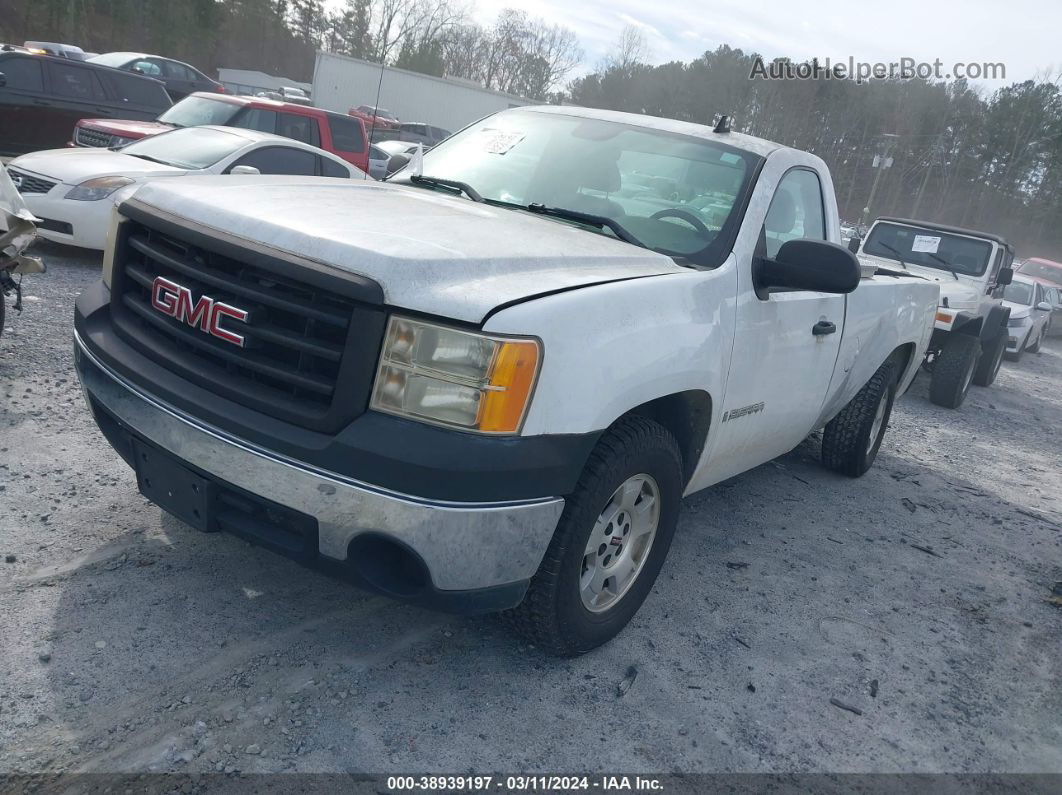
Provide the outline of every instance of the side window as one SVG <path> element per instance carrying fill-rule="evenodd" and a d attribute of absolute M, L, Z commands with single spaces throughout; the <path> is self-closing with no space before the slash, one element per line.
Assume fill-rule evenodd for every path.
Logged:
<path fill-rule="evenodd" d="M 814 172 L 804 169 L 794 169 L 785 175 L 779 184 L 767 214 L 763 229 L 767 257 L 775 257 L 784 242 L 795 239 L 826 240 L 822 190 L 818 177 Z"/>
<path fill-rule="evenodd" d="M 365 151 L 365 143 L 362 125 L 357 120 L 347 117 L 329 115 L 327 118 L 334 148 L 339 151 L 359 153 Z"/>
<path fill-rule="evenodd" d="M 105 94 L 96 74 L 91 69 L 69 65 L 58 61 L 54 61 L 47 64 L 48 73 L 53 93 L 60 96 L 89 101 L 105 100 Z"/>
<path fill-rule="evenodd" d="M 278 112 L 259 108 L 246 108 L 239 113 L 231 123 L 231 126 L 240 128 L 272 133 L 276 133 L 277 118 Z"/>
<path fill-rule="evenodd" d="M 238 165 L 254 166 L 263 174 L 286 175 L 316 175 L 317 169 L 317 156 L 310 152 L 293 148 L 281 146 L 273 146 L 252 151 L 232 164 L 232 168 Z"/>
<path fill-rule="evenodd" d="M 147 59 L 139 59 L 122 68 L 123 69 L 159 79 L 163 78 L 163 73 L 160 64 L 155 61 Z"/>
<path fill-rule="evenodd" d="M 127 75 L 117 72 L 106 75 L 106 79 L 110 84 L 114 93 L 120 102 L 151 107 L 158 107 L 166 102 L 162 96 L 162 87 L 158 84 L 132 76 Z"/>
<path fill-rule="evenodd" d="M 190 69 L 179 63 L 172 61 L 164 60 L 160 62 L 163 72 L 167 79 L 171 79 L 194 82 L 199 78 Z"/>
<path fill-rule="evenodd" d="M 276 134 L 316 146 L 320 146 L 320 138 L 316 119 L 309 116 L 280 112 L 278 116 Z"/>
<path fill-rule="evenodd" d="M 350 174 L 349 170 L 327 157 L 319 157 L 321 164 L 321 175 L 326 177 L 349 178 Z"/>
<path fill-rule="evenodd" d="M 43 91 L 43 79 L 40 59 L 33 57 L 27 57 L 17 56 L 0 61 L 0 71 L 6 76 L 6 88 L 16 90 L 38 92 Z"/>

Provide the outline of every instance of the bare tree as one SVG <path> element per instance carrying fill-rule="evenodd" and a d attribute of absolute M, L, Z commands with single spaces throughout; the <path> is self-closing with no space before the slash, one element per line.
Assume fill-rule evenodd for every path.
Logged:
<path fill-rule="evenodd" d="M 647 63 L 652 56 L 644 30 L 637 26 L 628 23 L 621 32 L 614 49 L 604 58 L 602 63 L 599 67 L 599 71 L 616 71 L 623 75 L 631 75 L 637 66 Z"/>

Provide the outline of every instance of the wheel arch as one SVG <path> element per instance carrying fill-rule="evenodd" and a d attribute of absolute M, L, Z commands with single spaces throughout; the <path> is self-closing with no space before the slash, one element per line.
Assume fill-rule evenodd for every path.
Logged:
<path fill-rule="evenodd" d="M 692 389 L 666 395 L 643 403 L 624 413 L 616 422 L 629 415 L 643 416 L 658 423 L 669 431 L 677 441 L 682 455 L 684 486 L 689 483 L 706 444 L 711 421 L 713 403 L 711 395 L 704 390 Z"/>

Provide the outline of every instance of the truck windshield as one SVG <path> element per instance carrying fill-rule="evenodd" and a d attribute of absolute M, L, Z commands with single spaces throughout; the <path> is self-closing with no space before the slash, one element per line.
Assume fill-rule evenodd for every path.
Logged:
<path fill-rule="evenodd" d="M 879 222 L 872 229 L 863 247 L 863 254 L 897 260 L 900 256 L 905 264 L 949 271 L 949 265 L 956 273 L 971 276 L 979 276 L 985 273 L 993 250 L 992 242 L 946 232 L 932 228 Z"/>
<path fill-rule="evenodd" d="M 727 254 L 723 232 L 741 222 L 734 208 L 745 194 L 761 157 L 755 154 L 705 138 L 671 133 L 621 122 L 534 111 L 505 111 L 464 129 L 424 155 L 423 175 L 468 183 L 487 201 L 526 208 L 532 205 L 610 219 L 648 248 L 710 266 L 720 264 Z M 606 224 L 586 227 L 610 236 L 616 233 Z M 410 175 L 399 173 L 395 182 L 407 182 Z"/>
<path fill-rule="evenodd" d="M 234 103 L 197 96 L 189 96 L 175 104 L 158 117 L 157 121 L 179 127 L 189 127 L 205 125 L 213 125 L 226 126 L 243 106 Z"/>
<path fill-rule="evenodd" d="M 1033 299 L 1033 286 L 1031 283 L 1015 281 L 1004 288 L 1003 296 L 1003 300 L 1013 303 L 1022 305 L 1031 306 Z"/>

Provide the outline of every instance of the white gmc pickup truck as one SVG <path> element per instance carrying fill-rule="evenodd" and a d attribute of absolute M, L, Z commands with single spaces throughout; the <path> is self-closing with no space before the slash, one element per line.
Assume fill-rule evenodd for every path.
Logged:
<path fill-rule="evenodd" d="M 109 441 L 135 470 L 140 491 L 167 511 L 200 529 L 226 531 L 395 597 L 458 611 L 506 610 L 516 628 L 555 653 L 576 655 L 619 633 L 646 598 L 667 556 L 683 497 L 784 454 L 820 428 L 824 464 L 855 477 L 873 464 L 895 399 L 913 380 L 932 331 L 939 285 L 900 271 L 864 269 L 842 245 L 829 170 L 817 157 L 717 127 L 579 108 L 545 107 L 508 110 L 475 123 L 380 184 L 280 176 L 177 178 L 146 185 L 118 207 L 109 233 L 102 279 L 76 301 L 76 363 L 92 413 Z"/>

